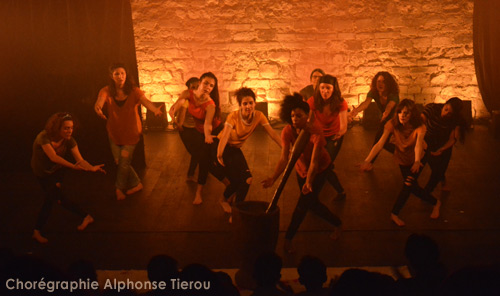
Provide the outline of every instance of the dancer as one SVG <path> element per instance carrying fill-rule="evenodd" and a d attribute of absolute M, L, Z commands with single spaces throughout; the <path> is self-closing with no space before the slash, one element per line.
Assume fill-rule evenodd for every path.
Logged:
<path fill-rule="evenodd" d="M 323 204 L 319 201 L 319 195 L 326 179 L 327 172 L 330 172 L 331 161 L 328 153 L 325 148 L 326 142 L 323 135 L 321 127 L 316 124 L 308 125 L 309 105 L 303 101 L 300 94 L 296 93 L 292 96 L 286 96 L 281 106 L 280 113 L 280 118 L 289 124 L 283 129 L 281 137 L 282 141 L 282 150 L 280 159 L 273 175 L 262 182 L 264 188 L 271 187 L 285 169 L 289 159 L 291 148 L 295 142 L 301 130 L 307 128 L 311 134 L 310 140 L 298 160 L 295 166 L 300 192 L 300 197 L 293 213 L 291 222 L 286 232 L 284 248 L 286 252 L 293 252 L 292 244 L 291 242 L 304 218 L 309 210 L 325 220 L 335 227 L 332 236 L 333 240 L 337 238 L 340 232 L 341 220 L 334 214 Z"/>
<path fill-rule="evenodd" d="M 371 161 L 381 150 L 391 134 L 393 134 L 391 140 L 395 145 L 394 157 L 399 165 L 404 180 L 402 189 L 400 192 L 391 212 L 391 218 L 394 223 L 399 226 L 405 226 L 404 221 L 399 218 L 399 213 L 412 193 L 419 198 L 433 205 L 433 209 L 430 217 L 433 219 L 438 219 L 441 202 L 435 199 L 431 194 L 420 187 L 417 180 L 425 163 L 424 155 L 425 143 L 424 139 L 426 130 L 419 112 L 416 108 L 415 103 L 409 99 L 405 99 L 397 106 L 394 118 L 386 123 L 384 131 L 380 139 L 372 148 L 361 167 L 361 171 L 367 171 L 370 167 Z"/>
<path fill-rule="evenodd" d="M 139 141 L 142 130 L 141 120 L 138 111 L 140 103 L 157 116 L 163 115 L 160 108 L 156 107 L 149 101 L 141 90 L 135 86 L 133 79 L 128 73 L 125 66 L 119 62 L 109 67 L 109 72 L 110 78 L 108 86 L 101 89 L 94 107 L 95 111 L 99 116 L 107 121 L 107 130 L 111 149 L 115 162 L 118 166 L 116 181 L 115 183 L 117 200 L 122 200 L 126 198 L 125 194 L 130 195 L 142 190 L 143 186 L 137 174 L 131 165 L 134 149 Z M 107 117 L 103 112 L 103 108 L 107 109 Z"/>
<path fill-rule="evenodd" d="M 227 200 L 235 193 L 235 203 L 242 202 L 245 198 L 252 180 L 252 175 L 245 158 L 240 148 L 241 148 L 245 141 L 254 131 L 256 127 L 260 125 L 264 127 L 269 136 L 273 140 L 281 147 L 281 138 L 276 134 L 265 116 L 261 111 L 255 110 L 256 100 L 256 96 L 252 89 L 244 87 L 239 89 L 236 93 L 239 109 L 229 114 L 225 123 L 223 131 L 218 135 L 217 160 L 224 168 L 225 175 L 229 179 L 230 183 L 226 188 L 223 195 L 224 199 L 221 202 L 224 212 L 231 213 L 231 207 Z"/>
<path fill-rule="evenodd" d="M 319 79 L 319 86 L 316 90 L 315 95 L 307 100 L 310 107 L 309 122 L 316 120 L 322 128 L 324 136 L 326 140 L 326 149 L 329 153 L 332 164 L 330 168 L 332 172 L 327 174 L 327 180 L 336 190 L 338 194 L 335 200 L 345 200 L 346 194 L 337 177 L 333 170 L 334 166 L 333 164 L 339 152 L 342 145 L 344 135 L 347 130 L 347 102 L 342 98 L 337 78 L 327 74 L 323 76 Z"/>
<path fill-rule="evenodd" d="M 432 192 L 440 181 L 441 183 L 441 191 L 445 192 L 450 190 L 446 185 L 445 173 L 451 158 L 453 145 L 459 140 L 464 143 L 465 138 L 465 133 L 466 127 L 465 120 L 462 115 L 462 109 L 463 103 L 461 99 L 453 97 L 444 104 L 429 103 L 424 109 L 422 116 L 427 129 L 425 140 L 428 145 L 427 154 L 428 163 L 432 171 L 430 178 L 424 189 L 428 192 Z"/>
<path fill-rule="evenodd" d="M 366 97 L 366 100 L 348 114 L 350 120 L 358 115 L 358 113 L 363 111 L 368 108 L 368 107 L 373 99 L 382 114 L 375 138 L 374 144 L 378 142 L 384 131 L 385 124 L 391 119 L 393 119 L 395 108 L 399 102 L 399 88 L 397 83 L 393 76 L 390 73 L 383 71 L 376 73 L 371 82 L 370 89 Z M 392 153 L 394 153 L 394 144 L 386 143 L 383 148 Z M 373 164 L 378 156 L 376 155 L 366 169 L 371 171 L 373 168 Z"/>
<path fill-rule="evenodd" d="M 310 77 L 311 84 L 307 86 L 300 90 L 300 94 L 303 96 L 304 100 L 307 100 L 314 95 L 315 91 L 315 90 L 318 86 L 320 78 L 325 75 L 325 73 L 322 69 L 318 68 L 316 68 L 311 72 Z"/>
<path fill-rule="evenodd" d="M 209 171 L 218 179 L 221 181 L 224 179 L 223 171 L 217 170 L 216 164 L 211 161 L 210 152 L 210 146 L 213 142 L 214 135 L 218 134 L 222 128 L 220 117 L 220 110 L 218 84 L 216 76 L 212 72 L 208 72 L 201 75 L 200 80 L 200 84 L 196 90 L 186 90 L 181 94 L 178 102 L 181 106 L 188 102 L 188 111 L 193 118 L 197 132 L 196 137 L 192 142 L 194 154 L 198 157 L 199 163 L 198 184 L 193 204 L 198 205 L 202 203 L 202 191 L 203 187 L 206 183 Z"/>
<path fill-rule="evenodd" d="M 31 162 L 31 167 L 39 182 L 45 194 L 45 199 L 42 207 L 39 213 L 33 233 L 33 238 L 40 243 L 47 243 L 48 239 L 43 236 L 41 232 L 48 219 L 51 210 L 54 203 L 60 204 L 64 208 L 81 217 L 82 223 L 76 228 L 81 231 L 94 221 L 92 217 L 73 202 L 68 200 L 61 189 L 62 180 L 64 171 L 63 167 L 80 170 L 106 173 L 102 168 L 104 164 L 92 166 L 82 156 L 79 151 L 76 141 L 72 136 L 75 124 L 72 114 L 61 112 L 51 116 L 45 125 L 45 129 L 38 134 L 33 144 L 33 152 Z M 76 163 L 71 163 L 63 157 L 70 151 Z"/>
<path fill-rule="evenodd" d="M 194 142 L 196 141 L 197 136 L 197 132 L 195 128 L 195 123 L 193 118 L 191 114 L 186 111 L 188 107 L 188 101 L 184 100 L 184 105 L 180 104 L 181 99 L 179 98 L 172 106 L 169 110 L 169 114 L 178 130 L 182 141 L 184 145 L 188 151 L 191 155 L 191 157 L 187 174 L 187 181 L 196 182 L 196 180 L 194 177 L 195 170 L 198 165 L 199 160 L 197 158 L 199 154 L 193 149 L 197 146 Z M 196 90 L 199 85 L 199 79 L 196 77 L 192 77 L 185 83 L 189 90 Z"/>

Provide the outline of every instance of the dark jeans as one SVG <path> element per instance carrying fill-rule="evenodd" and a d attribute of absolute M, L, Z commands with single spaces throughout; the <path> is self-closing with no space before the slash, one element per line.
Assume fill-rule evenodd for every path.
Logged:
<path fill-rule="evenodd" d="M 42 177 L 37 177 L 40 184 L 45 195 L 45 199 L 41 209 L 38 216 L 35 226 L 35 230 L 41 231 L 43 227 L 46 223 L 50 214 L 52 207 L 55 202 L 59 204 L 64 208 L 69 211 L 74 213 L 83 219 L 87 216 L 87 213 L 80 209 L 80 207 L 73 202 L 67 199 L 63 193 L 60 187 L 56 186 L 61 183 L 63 177 L 62 168 L 54 173 L 48 176 Z"/>
<path fill-rule="evenodd" d="M 398 215 L 408 199 L 411 193 L 424 201 L 434 205 L 437 203 L 437 200 L 427 191 L 420 187 L 417 180 L 422 170 L 423 166 L 422 166 L 417 173 L 411 173 L 411 166 L 406 166 L 400 165 L 400 169 L 403 177 L 403 186 L 393 207 L 392 212 L 393 214 Z M 421 163 L 425 165 L 425 159 L 423 159 Z"/>
<path fill-rule="evenodd" d="M 326 207 L 319 199 L 319 194 L 326 180 L 326 176 L 328 171 L 328 169 L 316 175 L 315 179 L 312 186 L 313 191 L 306 195 L 301 192 L 299 199 L 292 216 L 292 219 L 285 235 L 285 239 L 291 240 L 295 235 L 300 225 L 304 219 L 309 210 L 334 226 L 338 227 L 342 224 L 341 220 Z M 307 178 L 301 178 L 297 173 L 297 179 L 300 192 Z"/>
<path fill-rule="evenodd" d="M 428 163 L 431 169 L 431 175 L 429 180 L 425 187 L 425 191 L 432 193 L 439 182 L 445 181 L 445 173 L 448 167 L 451 158 L 452 152 L 452 148 L 445 150 L 441 155 L 437 156 L 432 156 L 429 151 L 426 155 L 427 160 L 428 158 Z"/>
<path fill-rule="evenodd" d="M 380 139 L 383 134 L 384 130 L 384 127 L 387 122 L 392 119 L 392 117 L 388 119 L 387 119 L 380 123 L 375 137 L 374 144 L 372 145 L 375 145 Z M 394 153 L 395 149 L 395 145 L 389 142 L 390 137 L 389 137 L 384 144 L 383 148 L 392 154 Z M 378 156 L 378 153 L 371 161 L 372 165 L 374 163 Z"/>
<path fill-rule="evenodd" d="M 187 175 L 189 176 L 193 176 L 196 168 L 198 166 L 199 160 L 198 158 L 200 154 L 196 151 L 198 146 L 196 142 L 198 131 L 194 128 L 184 127 L 183 125 L 183 130 L 179 132 L 180 137 L 186 149 L 187 149 L 191 156 L 189 167 Z"/>
<path fill-rule="evenodd" d="M 343 142 L 343 136 L 340 138 L 336 140 L 332 140 L 333 136 L 325 139 L 327 143 L 326 143 L 325 147 L 330 156 L 332 162 L 331 166 L 328 170 L 327 175 L 326 177 L 328 181 L 334 188 L 338 193 L 342 193 L 345 191 L 344 190 L 336 174 L 333 170 L 334 166 L 334 162 L 339 152 Z"/>
<path fill-rule="evenodd" d="M 236 193 L 235 199 L 235 203 L 238 203 L 244 201 L 248 192 L 250 186 L 251 185 L 247 183 L 247 179 L 251 178 L 252 176 L 245 158 L 240 148 L 233 147 L 229 145 L 226 145 L 223 155 L 224 167 L 223 166 L 224 173 L 230 182 L 230 183 L 226 188 L 224 192 L 224 197 L 226 200 Z"/>

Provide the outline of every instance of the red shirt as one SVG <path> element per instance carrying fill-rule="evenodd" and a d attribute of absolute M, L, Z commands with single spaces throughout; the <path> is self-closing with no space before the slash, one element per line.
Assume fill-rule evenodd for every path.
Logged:
<path fill-rule="evenodd" d="M 192 90 L 189 90 L 190 95 L 189 98 L 189 102 L 188 111 L 192 116 L 195 122 L 195 127 L 199 133 L 204 133 L 204 125 L 206 114 L 206 108 L 210 105 L 214 105 L 215 108 L 215 102 L 211 99 L 206 102 L 199 105 L 196 102 L 194 98 L 194 94 Z M 214 116 L 212 123 L 212 128 L 215 129 L 220 125 L 221 121 L 220 119 Z"/>
<path fill-rule="evenodd" d="M 295 166 L 295 168 L 300 177 L 305 178 L 307 177 L 307 173 L 310 165 L 314 146 L 315 144 L 319 145 L 320 149 L 320 157 L 318 163 L 318 174 L 328 168 L 331 162 L 330 156 L 325 148 L 326 142 L 324 137 L 320 125 L 314 124 L 310 131 L 311 135 L 309 142 L 300 156 Z M 291 125 L 287 125 L 283 130 L 281 136 L 283 148 L 289 142 L 291 149 L 298 136 L 295 130 Z"/>
<path fill-rule="evenodd" d="M 333 112 L 327 115 L 316 108 L 314 102 L 314 97 L 310 97 L 307 102 L 314 113 L 316 120 L 321 124 L 323 131 L 325 137 L 330 137 L 339 133 L 340 128 L 340 124 L 339 113 L 342 111 L 346 111 L 348 108 L 347 102 L 344 99 L 341 103 L 337 112 Z"/>

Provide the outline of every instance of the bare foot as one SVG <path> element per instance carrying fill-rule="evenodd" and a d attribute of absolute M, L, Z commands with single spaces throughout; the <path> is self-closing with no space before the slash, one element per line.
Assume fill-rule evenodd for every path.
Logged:
<path fill-rule="evenodd" d="M 399 227 L 405 226 L 405 222 L 402 220 L 396 215 L 391 213 L 391 219 L 396 225 L 401 226 Z"/>
<path fill-rule="evenodd" d="M 191 175 L 187 176 L 186 182 L 197 182 L 197 181 L 194 175 Z"/>
<path fill-rule="evenodd" d="M 372 171 L 373 169 L 373 165 L 372 163 L 368 163 L 364 169 L 366 171 Z"/>
<path fill-rule="evenodd" d="M 230 214 L 232 211 L 231 205 L 226 201 L 221 199 L 220 204 L 224 212 Z"/>
<path fill-rule="evenodd" d="M 285 253 L 290 254 L 295 253 L 295 250 L 292 245 L 292 241 L 288 239 L 285 239 L 284 245 L 284 249 Z"/>
<path fill-rule="evenodd" d="M 439 218 L 440 212 L 441 201 L 439 200 L 438 199 L 436 205 L 433 206 L 433 208 L 432 212 L 430 216 L 430 218 L 435 219 Z"/>
<path fill-rule="evenodd" d="M 338 227 L 334 227 L 334 229 L 332 233 L 330 234 L 330 238 L 333 240 L 338 240 L 340 236 L 341 232 L 341 228 L 339 225 Z"/>
<path fill-rule="evenodd" d="M 120 189 L 116 189 L 116 194 L 117 200 L 123 200 L 127 197 L 126 196 Z"/>
<path fill-rule="evenodd" d="M 34 230 L 33 233 L 32 238 L 39 242 L 40 243 L 44 244 L 48 243 L 48 239 L 47 239 L 41 235 L 40 231 L 38 230 Z"/>
<path fill-rule="evenodd" d="M 202 203 L 202 198 L 201 193 L 197 192 L 196 191 L 195 199 L 194 199 L 192 204 L 194 205 L 198 205 Z"/>
<path fill-rule="evenodd" d="M 87 215 L 83 220 L 81 224 L 76 228 L 81 231 L 82 231 L 90 224 L 94 222 L 94 219 L 91 217 L 93 216 Z"/>
<path fill-rule="evenodd" d="M 142 190 L 143 188 L 143 187 L 142 183 L 139 183 L 139 184 L 132 188 L 126 191 L 126 194 L 129 195 L 133 194 Z"/>
<path fill-rule="evenodd" d="M 228 219 L 229 224 L 232 224 L 232 215 L 230 215 L 229 220 Z"/>

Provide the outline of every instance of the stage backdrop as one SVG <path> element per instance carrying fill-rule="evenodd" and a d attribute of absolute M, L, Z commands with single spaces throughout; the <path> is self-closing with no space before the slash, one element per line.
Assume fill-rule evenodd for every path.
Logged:
<path fill-rule="evenodd" d="M 32 143 L 37 133 L 41 131 L 48 117 L 55 112 L 66 111 L 73 112 L 80 121 L 80 128 L 75 135 L 83 155 L 91 161 L 107 162 L 111 160 L 104 120 L 99 119 L 92 109 L 100 88 L 106 85 L 108 78 L 107 67 L 112 62 L 121 61 L 128 65 L 130 74 L 138 81 L 130 2 L 126 0 L 86 0 L 32 1 L 2 0 L 0 6 L 0 42 L 1 52 L 0 57 L 1 105 L 0 112 L 2 145 L 0 145 L 0 168 L 5 171 L 29 168 Z M 136 165 L 144 164 L 144 149 L 141 141 L 136 153 Z"/>
<path fill-rule="evenodd" d="M 475 0 L 474 5 L 474 56 L 477 79 L 479 88 L 485 105 L 488 111 L 496 110 L 500 110 L 500 19 L 497 14 L 500 12 L 500 1 L 496 0 Z"/>

